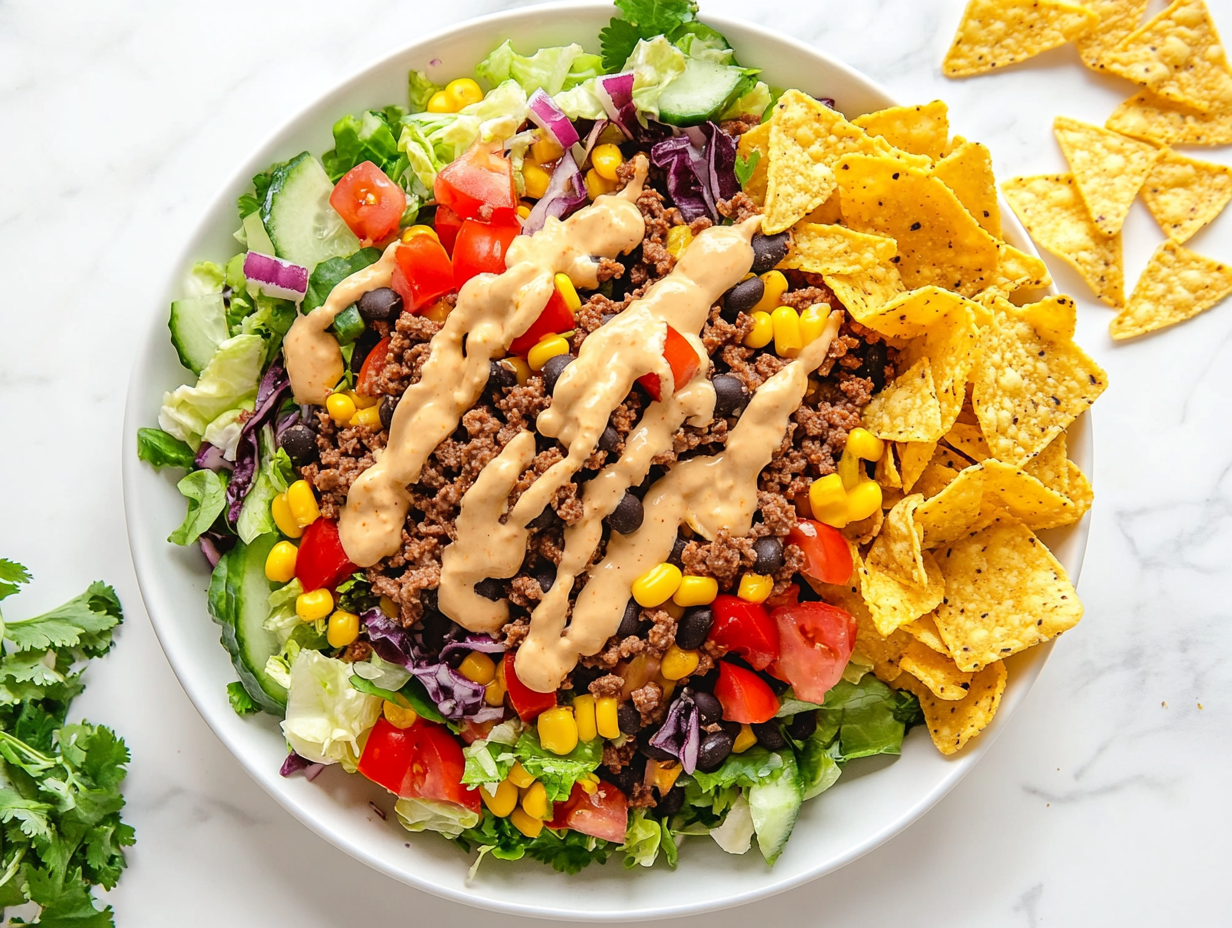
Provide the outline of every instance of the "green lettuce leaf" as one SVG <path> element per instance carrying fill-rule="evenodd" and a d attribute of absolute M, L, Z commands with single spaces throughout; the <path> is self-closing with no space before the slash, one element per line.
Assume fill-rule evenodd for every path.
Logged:
<path fill-rule="evenodd" d="M 227 484 L 220 475 L 212 471 L 203 469 L 191 472 L 177 484 L 177 488 L 188 500 L 187 514 L 183 523 L 168 537 L 168 541 L 178 545 L 189 545 L 196 541 L 201 534 L 209 529 L 226 505 L 225 493 Z"/>
<path fill-rule="evenodd" d="M 896 711 L 902 704 L 896 693 L 875 677 L 867 675 L 856 685 L 841 679 L 826 695 L 825 701 L 818 713 L 818 728 L 812 737 L 833 748 L 837 760 L 842 763 L 855 758 L 880 754 L 899 754 L 905 730 L 904 721 L 897 717 Z"/>
<path fill-rule="evenodd" d="M 257 474 L 244 501 L 239 517 L 236 522 L 236 532 L 246 545 L 260 535 L 275 531 L 276 527 L 271 512 L 271 505 L 275 497 L 284 492 L 294 479 L 294 469 L 284 449 L 274 449 L 274 434 L 271 425 L 264 425 L 258 435 L 259 457 L 260 463 Z"/>
<path fill-rule="evenodd" d="M 251 698 L 240 682 L 236 681 L 228 684 L 226 688 L 229 703 L 237 715 L 244 716 L 257 713 L 262 710 Z"/>
<path fill-rule="evenodd" d="M 663 90 L 685 71 L 685 55 L 665 37 L 660 35 L 649 40 L 639 40 L 619 70 L 634 72 L 633 101 L 638 113 L 657 120 L 659 113 L 658 102 Z M 552 98 L 569 118 L 598 119 L 606 114 L 595 92 L 598 77 L 557 94 Z"/>
<path fill-rule="evenodd" d="M 194 466 L 195 454 L 187 444 L 162 430 L 154 428 L 139 428 L 137 438 L 138 458 L 158 468 L 165 466 L 188 467 Z"/>
<path fill-rule="evenodd" d="M 185 385 L 164 394 L 162 407 L 159 414 L 159 425 L 165 432 L 189 445 L 194 450 L 199 447 L 206 427 L 222 413 L 239 405 L 241 401 L 255 398 L 266 349 L 265 340 L 257 334 L 239 334 L 221 343 L 195 385 Z"/>
<path fill-rule="evenodd" d="M 346 278 L 379 260 L 381 256 L 381 250 L 369 246 L 348 257 L 334 257 L 317 264 L 310 277 L 306 293 L 301 305 L 301 312 L 307 313 L 324 304 L 334 288 Z"/>
<path fill-rule="evenodd" d="M 586 53 L 581 45 L 575 44 L 539 49 L 533 56 L 518 55 L 513 49 L 511 41 L 506 40 L 476 67 L 476 76 L 495 86 L 512 79 L 517 82 L 529 97 L 536 89 L 542 89 L 550 96 L 577 85 L 602 73 L 600 56 Z"/>
<path fill-rule="evenodd" d="M 755 746 L 739 754 L 732 753 L 717 770 L 709 773 L 698 770 L 691 776 L 703 792 L 708 793 L 731 786 L 739 786 L 750 787 L 769 778 L 784 765 L 783 757 L 760 746 Z"/>
<path fill-rule="evenodd" d="M 368 110 L 358 116 L 346 115 L 333 125 L 335 148 L 322 156 L 322 163 L 331 181 L 335 183 L 350 170 L 362 162 L 370 161 L 382 170 L 390 180 L 398 183 L 407 166 L 406 155 L 398 149 L 396 130 L 406 112 L 401 107 L 393 106 L 380 111 Z"/>
<path fill-rule="evenodd" d="M 644 809 L 636 809 L 631 814 L 626 833 L 626 840 L 620 849 L 625 854 L 623 862 L 626 869 L 631 869 L 637 866 L 651 867 L 657 859 L 664 835 L 664 829 L 658 820 L 647 816 Z"/>
<path fill-rule="evenodd" d="M 531 728 L 523 733 L 511 751 L 507 749 L 497 756 L 498 762 L 508 761 L 520 761 L 527 773 L 544 783 L 549 801 L 560 801 L 567 799 L 575 782 L 598 767 L 602 759 L 602 741 L 580 742 L 570 754 L 562 756 L 549 751 L 541 746 L 537 732 Z"/>
<path fill-rule="evenodd" d="M 428 103 L 434 93 L 442 89 L 441 85 L 436 84 L 427 78 L 426 74 L 421 71 L 411 70 L 408 74 L 408 94 L 409 112 L 413 114 L 426 111 Z"/>

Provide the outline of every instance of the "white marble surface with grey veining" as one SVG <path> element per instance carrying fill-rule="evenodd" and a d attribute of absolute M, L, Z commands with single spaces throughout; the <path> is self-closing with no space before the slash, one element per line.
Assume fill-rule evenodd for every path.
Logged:
<path fill-rule="evenodd" d="M 80 711 L 118 727 L 134 751 L 127 813 L 140 835 L 125 877 L 110 897 L 124 927 L 472 925 L 495 917 L 450 904 L 385 879 L 314 836 L 251 782 L 197 715 L 163 658 L 142 605 L 127 550 L 120 491 L 121 417 L 134 346 L 161 307 L 153 304 L 170 262 L 215 191 L 260 139 L 347 74 L 427 31 L 517 3 L 465 0 L 444 4 L 387 0 L 166 3 L 0 0 L 0 487 L 0 554 L 22 560 L 38 575 L 32 591 L 5 605 L 17 613 L 60 602 L 97 577 L 115 583 L 129 613 L 117 650 L 90 672 Z M 1066 267 L 1053 260 L 1053 274 L 1080 302 L 1079 338 L 1110 372 L 1112 387 L 1096 407 L 1095 519 L 1081 587 L 1087 618 L 1059 644 L 1029 699 L 973 774 L 903 834 L 838 873 L 755 906 L 679 922 L 682 926 L 747 924 L 1055 926 L 1227 924 L 1226 869 L 1232 854 L 1232 605 L 1232 304 L 1138 344 L 1114 346 L 1106 334 L 1110 315 Z M 704 9 L 754 19 L 842 57 L 907 101 L 948 100 L 955 132 L 990 144 L 1001 177 L 1065 169 L 1049 129 L 1058 112 L 1099 123 L 1131 88 L 1082 69 L 1072 48 L 1058 49 L 1012 71 L 962 82 L 945 81 L 937 68 L 962 9 L 962 0 L 820 0 L 816 2 L 709 0 Z M 1148 212 L 1137 204 L 1124 232 L 1130 282 L 1161 238 Z M 1232 220 L 1225 216 L 1190 243 L 1199 251 L 1232 260 Z M 1232 32 L 1232 0 L 1211 0 L 1217 20 Z M 1232 163 L 1228 149 L 1207 156 Z"/>

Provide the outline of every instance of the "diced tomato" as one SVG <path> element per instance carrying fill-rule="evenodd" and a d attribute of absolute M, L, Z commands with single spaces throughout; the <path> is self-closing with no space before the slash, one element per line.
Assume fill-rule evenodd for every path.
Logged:
<path fill-rule="evenodd" d="M 503 670 L 506 690 L 511 706 L 523 722 L 530 722 L 543 712 L 556 706 L 556 693 L 539 693 L 529 688 L 518 679 L 515 669 L 515 656 L 513 652 L 506 652 L 503 662 Z"/>
<path fill-rule="evenodd" d="M 545 335 L 567 331 L 575 327 L 574 318 L 559 291 L 553 288 L 551 296 L 537 319 L 526 332 L 514 339 L 510 347 L 511 353 L 523 356 Z"/>
<path fill-rule="evenodd" d="M 443 205 L 439 205 L 436 210 L 433 226 L 441 243 L 448 253 L 452 255 L 457 236 L 460 230 L 463 220 L 457 213 Z"/>
<path fill-rule="evenodd" d="M 714 694 L 719 700 L 723 710 L 723 719 L 741 723 L 757 724 L 771 720 L 779 710 L 779 702 L 771 687 L 754 672 L 721 659 L 718 663 L 719 669 L 719 678 L 714 687 Z"/>
<path fill-rule="evenodd" d="M 409 241 L 398 246 L 395 256 L 396 265 L 392 275 L 391 286 L 403 299 L 405 308 L 414 313 L 455 289 L 452 263 L 443 246 L 429 235 L 421 234 L 412 237 Z"/>
<path fill-rule="evenodd" d="M 757 670 L 762 670 L 779 658 L 780 651 L 777 628 L 762 604 L 748 602 L 727 594 L 720 594 L 711 604 L 714 620 L 709 633 L 709 640 L 729 651 L 737 653 Z"/>
<path fill-rule="evenodd" d="M 362 365 L 356 383 L 356 393 L 363 396 L 377 396 L 377 381 L 385 365 L 391 341 L 391 337 L 385 336 L 370 351 Z"/>
<path fill-rule="evenodd" d="M 855 619 L 844 610 L 823 602 L 811 601 L 778 608 L 771 614 L 778 628 L 781 654 L 775 666 L 775 675 L 790 683 L 797 697 L 810 702 L 821 703 L 828 690 L 838 682 L 854 648 L 856 629 Z"/>
<path fill-rule="evenodd" d="M 669 324 L 667 328 L 667 335 L 663 354 L 672 371 L 674 387 L 673 392 L 677 391 L 691 380 L 696 373 L 700 365 L 698 354 L 691 343 L 677 330 Z M 648 373 L 638 378 L 638 382 L 644 387 L 653 400 L 658 401 L 662 399 L 662 390 L 659 376 L 654 373 Z"/>
<path fill-rule="evenodd" d="M 781 606 L 792 605 L 796 604 L 799 600 L 800 589 L 799 585 L 795 583 L 791 583 L 777 596 L 773 595 L 766 600 L 763 605 L 769 610 L 773 610 Z"/>
<path fill-rule="evenodd" d="M 452 253 L 455 286 L 460 290 L 465 282 L 480 273 L 500 274 L 506 270 L 506 253 L 513 240 L 521 231 L 520 223 L 514 218 L 487 223 L 469 219 L 463 222 L 457 236 Z"/>
<path fill-rule="evenodd" d="M 477 141 L 469 150 L 438 173 L 434 185 L 436 200 L 450 209 L 463 219 L 477 219 L 489 221 L 503 212 L 511 214 L 517 209 L 517 198 L 511 162 L 502 154 L 500 145 Z"/>
<path fill-rule="evenodd" d="M 803 572 L 808 576 L 827 584 L 844 584 L 850 579 L 853 569 L 853 563 L 849 545 L 843 536 L 836 528 L 815 520 L 801 519 L 786 537 L 785 544 L 798 546 L 806 557 Z"/>
<path fill-rule="evenodd" d="M 341 178 L 331 194 L 329 202 L 365 246 L 384 239 L 396 232 L 406 206 L 405 192 L 378 167 L 369 160 L 357 165 Z"/>
<path fill-rule="evenodd" d="M 465 762 L 461 746 L 448 730 L 440 725 L 420 719 L 407 729 L 398 729 L 382 716 L 370 732 L 358 765 L 359 773 L 402 798 L 416 798 L 452 803 L 476 812 L 482 808 L 478 791 L 461 783 Z"/>
<path fill-rule="evenodd" d="M 575 783 L 568 800 L 555 804 L 552 820 L 546 824 L 550 829 L 569 829 L 597 838 L 623 845 L 626 837 L 628 817 L 628 804 L 626 795 L 617 787 L 607 782 L 600 782 L 593 794 L 588 793 Z"/>
<path fill-rule="evenodd" d="M 296 559 L 296 576 L 306 592 L 324 588 L 332 589 L 358 569 L 349 559 L 341 543 L 336 521 L 320 517 L 305 528 Z"/>

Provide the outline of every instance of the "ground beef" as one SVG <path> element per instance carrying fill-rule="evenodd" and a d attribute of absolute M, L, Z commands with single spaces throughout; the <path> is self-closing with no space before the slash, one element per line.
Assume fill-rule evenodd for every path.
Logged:
<path fill-rule="evenodd" d="M 761 210 L 755 202 L 746 193 L 738 192 L 729 200 L 720 200 L 716 202 L 716 207 L 721 216 L 732 220 L 738 224 L 754 216 L 761 214 Z"/>
<path fill-rule="evenodd" d="M 725 528 L 720 530 L 713 542 L 693 540 L 687 544 L 682 555 L 684 573 L 692 575 L 714 577 L 724 589 L 733 584 L 744 570 L 751 567 L 756 559 L 752 537 L 733 537 Z"/>
<path fill-rule="evenodd" d="M 631 692 L 630 699 L 641 714 L 643 727 L 659 720 L 660 715 L 665 714 L 666 708 L 663 698 L 663 690 L 658 684 L 652 681 Z"/>
<path fill-rule="evenodd" d="M 603 748 L 602 763 L 611 773 L 618 773 L 631 762 L 637 751 L 637 743 L 631 740 L 618 747 L 609 743 L 605 743 Z"/>
<path fill-rule="evenodd" d="M 366 661 L 371 654 L 373 649 L 369 642 L 362 640 L 357 640 L 348 645 L 341 656 L 342 661 L 352 663 Z"/>
<path fill-rule="evenodd" d="M 761 116 L 757 114 L 742 115 L 737 118 L 723 121 L 719 123 L 719 128 L 728 135 L 736 138 L 761 124 Z"/>
<path fill-rule="evenodd" d="M 656 806 L 652 788 L 639 781 L 634 783 L 628 804 L 630 808 L 636 809 L 641 808 L 652 808 Z"/>
<path fill-rule="evenodd" d="M 608 674 L 589 683 L 588 692 L 597 699 L 602 698 L 618 698 L 623 690 L 624 680 L 615 674 Z"/>

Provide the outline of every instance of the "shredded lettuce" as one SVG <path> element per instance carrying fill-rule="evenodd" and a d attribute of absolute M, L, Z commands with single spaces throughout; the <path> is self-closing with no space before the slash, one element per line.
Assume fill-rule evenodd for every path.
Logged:
<path fill-rule="evenodd" d="M 895 713 L 901 702 L 897 693 L 869 674 L 854 685 L 842 679 L 827 693 L 823 706 L 818 712 L 818 726 L 813 738 L 830 748 L 830 752 L 840 764 L 855 758 L 886 753 L 899 755 L 905 730 L 904 720 Z"/>
<path fill-rule="evenodd" d="M 659 115 L 658 102 L 663 90 L 685 71 L 685 55 L 662 35 L 649 40 L 640 39 L 620 70 L 634 72 L 633 100 L 639 114 L 656 120 Z M 601 77 L 595 77 L 573 88 L 554 95 L 555 102 L 569 118 L 597 119 L 605 116 L 605 111 L 594 89 Z"/>
<path fill-rule="evenodd" d="M 571 88 L 602 73 L 602 64 L 600 56 L 586 53 L 581 45 L 575 44 L 539 49 L 533 56 L 518 55 L 513 49 L 511 41 L 506 40 L 476 67 L 476 76 L 495 86 L 512 79 L 518 83 L 528 96 L 538 89 L 543 89 L 549 96 Z"/>
<path fill-rule="evenodd" d="M 772 104 L 771 95 L 768 85 L 761 81 L 755 81 L 751 88 L 737 96 L 720 114 L 720 120 L 734 119 L 743 116 L 761 116 Z"/>
<path fill-rule="evenodd" d="M 228 461 L 235 461 L 239 440 L 244 424 L 240 417 L 244 413 L 253 411 L 255 404 L 253 400 L 244 400 L 235 408 L 226 411 L 210 422 L 203 434 L 203 440 L 222 450 L 224 459 Z"/>
<path fill-rule="evenodd" d="M 286 451 L 280 448 L 275 450 L 273 429 L 269 424 L 261 428 L 258 438 L 260 463 L 256 477 L 244 501 L 236 526 L 237 533 L 246 545 L 259 535 L 277 530 L 271 512 L 271 505 L 275 497 L 284 492 L 294 478 L 294 470 Z"/>
<path fill-rule="evenodd" d="M 651 817 L 647 817 L 644 809 L 635 809 L 630 817 L 628 824 L 625 843 L 620 849 L 625 855 L 623 863 L 628 870 L 636 866 L 651 867 L 657 859 L 664 834 L 664 828 L 659 821 Z"/>
<path fill-rule="evenodd" d="M 138 458 L 157 468 L 165 466 L 193 467 L 195 462 L 194 452 L 187 444 L 159 429 L 151 428 L 139 428 L 137 437 L 138 447 Z"/>
<path fill-rule="evenodd" d="M 408 74 L 408 94 L 409 112 L 413 114 L 426 111 L 428 103 L 433 95 L 443 88 L 429 79 L 423 71 L 411 70 Z"/>
<path fill-rule="evenodd" d="M 362 162 L 370 161 L 382 170 L 390 180 L 398 183 L 407 166 L 407 156 L 399 150 L 396 130 L 407 111 L 397 106 L 391 106 L 381 110 L 368 110 L 358 116 L 346 115 L 333 125 L 334 148 L 323 156 L 322 163 L 331 181 L 335 183 L 350 170 Z"/>
<path fill-rule="evenodd" d="M 183 523 L 169 536 L 168 541 L 180 545 L 189 545 L 196 541 L 201 534 L 209 529 L 225 507 L 226 481 L 214 471 L 202 469 L 191 472 L 179 481 L 177 488 L 188 500 L 187 514 Z"/>
<path fill-rule="evenodd" d="M 296 600 L 304 591 L 301 583 L 297 577 L 272 592 L 268 598 L 269 613 L 263 625 L 265 629 L 276 633 L 282 642 L 288 641 L 294 629 L 303 622 L 295 611 Z"/>
<path fill-rule="evenodd" d="M 542 747 L 536 731 L 527 728 L 512 749 L 500 753 L 498 760 L 510 755 L 513 760 L 520 761 L 527 773 L 544 783 L 549 801 L 562 801 L 567 799 L 576 781 L 597 769 L 602 759 L 602 741 L 580 742 L 570 754 L 560 756 Z"/>
<path fill-rule="evenodd" d="M 163 403 L 159 416 L 159 425 L 166 433 L 186 443 L 195 451 L 200 445 L 208 424 L 225 411 L 239 406 L 242 401 L 255 399 L 265 352 L 265 340 L 258 335 L 239 334 L 221 343 L 194 386 L 185 385 L 164 394 Z"/>
<path fill-rule="evenodd" d="M 451 838 L 456 838 L 479 823 L 480 814 L 455 803 L 417 798 L 400 798 L 395 804 L 395 811 L 400 822 L 410 832 L 433 831 Z"/>
<path fill-rule="evenodd" d="M 753 819 L 748 799 L 742 793 L 735 801 L 721 824 L 710 830 L 710 835 L 723 850 L 730 854 L 742 855 L 749 850 L 754 833 Z"/>
<path fill-rule="evenodd" d="M 730 786 L 751 786 L 770 777 L 784 765 L 783 757 L 778 753 L 773 753 L 760 746 L 755 746 L 740 754 L 731 753 L 718 769 L 709 773 L 698 770 L 691 775 L 702 791 L 707 793 Z"/>
<path fill-rule="evenodd" d="M 350 683 L 352 665 L 303 647 L 291 663 L 286 714 L 282 729 L 289 744 L 301 756 L 315 763 L 331 764 L 342 762 L 351 769 L 358 763 L 361 735 L 375 724 L 381 712 L 381 699 L 358 692 Z"/>

